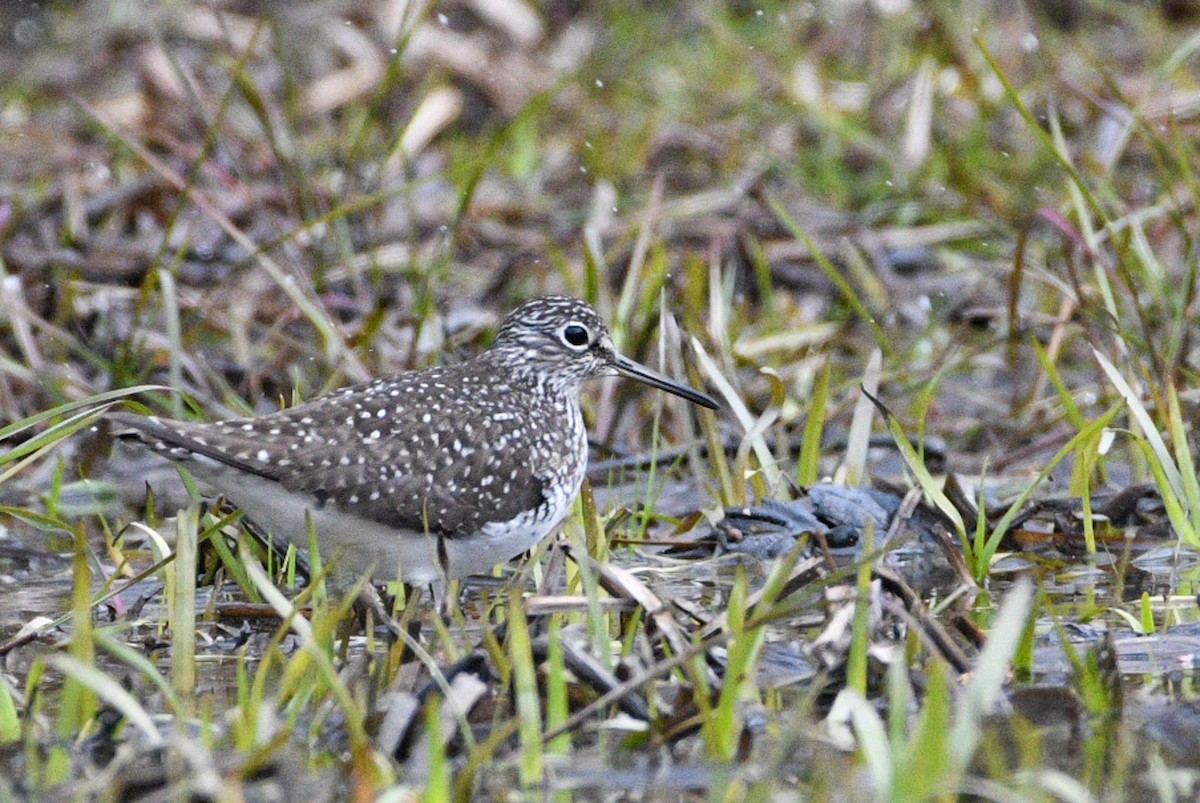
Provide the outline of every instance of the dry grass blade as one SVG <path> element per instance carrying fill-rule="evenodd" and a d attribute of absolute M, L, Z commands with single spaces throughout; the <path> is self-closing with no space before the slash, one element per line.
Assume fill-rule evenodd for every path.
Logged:
<path fill-rule="evenodd" d="M 147 149 L 121 133 L 118 127 L 107 120 L 103 113 L 80 98 L 79 103 L 97 122 L 106 127 L 174 187 L 181 192 L 187 192 L 190 200 L 225 231 L 236 243 L 250 253 L 276 284 L 291 300 L 318 332 L 328 357 L 337 357 L 346 373 L 356 381 L 364 381 L 369 378 L 369 373 L 358 357 L 348 346 L 337 325 L 315 300 L 311 299 L 296 279 L 265 253 L 209 199 L 199 189 L 192 187 L 177 173 Z"/>
<path fill-rule="evenodd" d="M 862 394 L 856 402 L 847 441 L 845 456 L 835 476 L 835 482 L 853 487 L 861 486 L 867 479 L 866 462 L 870 439 L 873 409 L 880 404 L 873 397 L 877 394 L 882 367 L 882 352 L 876 348 L 871 354 L 865 367 L 861 386 Z"/>
<path fill-rule="evenodd" d="M 535 595 L 525 598 L 525 610 L 528 616 L 544 616 L 567 613 L 586 614 L 593 603 L 605 611 L 628 613 L 639 607 L 637 601 L 631 598 L 616 599 L 606 598 L 593 601 L 586 596 L 570 595 Z"/>
<path fill-rule="evenodd" d="M 708 379 L 719 391 L 724 402 L 743 428 L 748 442 L 756 457 L 770 488 L 782 488 L 783 478 L 769 447 L 762 436 L 762 431 L 757 425 L 760 419 L 751 413 L 733 386 L 722 374 L 716 363 L 709 355 L 697 339 L 692 338 L 691 345 L 698 362 Z M 734 489 L 744 488 L 744 476 Z M 763 416 L 773 415 L 769 409 Z"/>
<path fill-rule="evenodd" d="M 421 706 L 420 700 L 416 695 L 404 692 L 392 691 L 387 694 L 382 702 L 384 717 L 375 736 L 375 746 L 384 754 L 394 756 L 408 733 L 415 725 Z"/>
<path fill-rule="evenodd" d="M 1034 586 L 1027 578 L 1023 578 L 1013 586 L 1004 599 L 988 637 L 987 643 L 975 662 L 975 667 L 958 708 L 958 714 L 951 736 L 950 743 L 963 768 L 967 765 L 979 742 L 983 718 L 989 714 L 1000 696 L 1002 688 L 1009 674 L 1010 666 L 1030 615 L 1034 599 Z"/>
<path fill-rule="evenodd" d="M 465 723 L 468 715 L 490 690 L 489 686 L 471 673 L 463 672 L 456 675 L 450 683 L 450 693 L 442 698 L 429 701 L 426 705 L 439 705 L 441 710 L 437 719 L 439 731 L 429 736 L 444 750 L 455 736 L 461 723 Z M 408 771 L 417 779 L 427 779 L 431 777 L 430 769 L 433 762 L 431 745 L 429 739 L 419 742 L 406 764 Z M 397 720 L 403 712 L 411 709 L 406 703 L 398 707 Z"/>
<path fill-rule="evenodd" d="M 682 629 L 663 601 L 633 574 L 610 563 L 600 563 L 589 557 L 585 556 L 591 568 L 605 589 L 619 597 L 632 600 L 642 607 L 671 647 L 673 653 L 678 654 L 687 650 L 689 642 Z M 564 548 L 568 556 L 577 563 L 580 559 L 569 546 Z"/>
<path fill-rule="evenodd" d="M 409 122 L 400 139 L 396 158 L 402 157 L 405 164 L 411 163 L 433 140 L 442 131 L 450 125 L 461 115 L 464 103 L 461 93 L 452 88 L 442 87 L 433 90 L 426 96 Z M 397 172 L 389 161 L 388 172 Z"/>

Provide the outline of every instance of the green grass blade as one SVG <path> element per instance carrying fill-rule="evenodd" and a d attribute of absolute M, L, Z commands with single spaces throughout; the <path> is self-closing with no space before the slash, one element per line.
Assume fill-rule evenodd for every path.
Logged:
<path fill-rule="evenodd" d="M 801 449 L 798 462 L 797 481 L 801 486 L 808 486 L 816 483 L 820 475 L 819 462 L 821 451 L 821 440 L 824 429 L 826 410 L 829 398 L 829 388 L 832 366 L 830 360 L 826 357 L 818 374 L 802 436 Z"/>
<path fill-rule="evenodd" d="M 960 699 L 956 711 L 956 719 L 950 730 L 949 751 L 964 772 L 981 738 L 983 720 L 991 711 L 999 697 L 1008 675 L 1011 663 L 1022 638 L 1033 603 L 1034 591 L 1032 582 L 1023 577 L 1009 591 L 988 634 L 987 642 L 977 658 L 964 694 Z"/>
<path fill-rule="evenodd" d="M 520 724 L 518 732 L 521 746 L 519 765 L 520 782 L 525 789 L 533 789 L 541 784 L 543 772 L 541 734 L 541 710 L 539 690 L 529 634 L 521 598 L 515 593 L 510 600 L 508 625 L 509 635 L 509 647 L 513 670 L 513 684 L 517 713 Z"/>
<path fill-rule="evenodd" d="M 1054 388 L 1057 395 L 1063 406 L 1067 420 L 1076 429 L 1080 429 L 1085 425 L 1085 421 L 1071 393 L 1057 368 L 1036 337 L 1031 334 L 1029 342 L 1040 365 Z"/>
<path fill-rule="evenodd" d="M 1152 450 L 1154 459 L 1160 465 L 1172 493 L 1181 501 L 1186 498 L 1181 474 L 1157 427 L 1139 398 L 1112 362 L 1104 355 L 1093 348 L 1093 354 L 1103 370 L 1124 400 L 1132 417 Z"/>
<path fill-rule="evenodd" d="M 62 404 L 20 420 L 0 428 L 0 440 L 3 440 L 48 420 L 86 408 L 91 408 L 146 392 L 168 391 L 172 388 L 160 385 L 139 385 L 133 387 L 103 392 L 86 398 Z M 0 457 L 0 465 L 7 461 L 8 455 Z"/>
<path fill-rule="evenodd" d="M 839 691 L 828 717 L 831 721 L 842 722 L 849 721 L 855 735 L 858 749 L 863 757 L 877 800 L 894 800 L 894 789 L 896 781 L 893 750 L 888 738 L 887 730 L 875 707 L 864 697 L 849 686 Z"/>
<path fill-rule="evenodd" d="M 1197 477 L 1185 423 L 1174 383 L 1168 383 L 1167 392 L 1168 409 L 1167 413 L 1168 425 L 1174 454 L 1177 458 L 1181 481 L 1193 531 L 1200 532 L 1200 482 Z"/>
<path fill-rule="evenodd" d="M 0 745 L 7 745 L 19 741 L 21 734 L 21 718 L 18 712 L 13 696 L 13 692 L 6 677 L 0 677 Z"/>
<path fill-rule="evenodd" d="M 88 688 L 123 716 L 127 721 L 138 729 L 151 747 L 162 746 L 163 740 L 151 716 L 139 702 L 114 678 L 91 664 L 66 654 L 50 656 L 48 663 L 69 678 Z"/>
<path fill-rule="evenodd" d="M 965 524 L 958 510 L 950 501 L 940 486 L 931 475 L 905 433 L 899 421 L 879 400 L 867 393 L 864 388 L 864 394 L 876 407 L 887 423 L 889 431 L 907 467 L 913 474 L 925 497 L 937 507 L 953 524 L 961 542 L 969 552 L 970 548 L 966 535 Z"/>
<path fill-rule="evenodd" d="M 1161 463 L 1157 460 L 1152 447 L 1142 438 L 1134 436 L 1134 441 L 1143 453 L 1160 494 L 1168 519 L 1181 542 L 1195 548 L 1200 549 L 1200 534 L 1192 527 L 1192 522 L 1183 507 L 1182 500 L 1174 494 L 1166 473 Z"/>
<path fill-rule="evenodd" d="M 173 565 L 175 580 L 174 604 L 171 613 L 171 669 L 172 687 L 178 696 L 189 708 L 196 684 L 195 657 L 195 629 L 196 579 L 199 526 L 199 508 L 193 505 L 185 510 L 178 511 L 176 518 L 176 559 Z"/>
<path fill-rule="evenodd" d="M 109 632 L 111 631 L 99 630 L 94 633 L 94 640 L 97 646 L 131 668 L 152 684 L 163 697 L 174 716 L 182 720 L 187 716 L 187 711 L 182 702 L 175 693 L 167 679 L 160 673 L 154 663 L 141 652 L 118 640 Z"/>
<path fill-rule="evenodd" d="M 993 529 L 984 548 L 984 554 L 977 556 L 977 560 L 984 564 L 989 563 L 998 546 L 1014 520 L 1024 509 L 1025 504 L 1035 489 L 1044 481 L 1063 459 L 1106 428 L 1121 410 L 1120 406 L 1114 405 L 1098 420 L 1088 425 L 1074 436 L 1051 460 L 1010 506 Z"/>
<path fill-rule="evenodd" d="M 872 562 L 865 558 L 858 563 L 856 578 L 852 633 L 846 668 L 846 686 L 866 698 L 867 693 L 868 653 L 870 643 L 870 635 L 868 629 L 870 606 Z M 874 531 L 873 520 L 869 519 L 864 530 L 864 541 L 863 554 L 870 556 L 874 550 Z"/>
<path fill-rule="evenodd" d="M 879 349 L 890 357 L 893 353 L 892 339 L 884 332 L 875 315 L 870 312 L 842 274 L 817 247 L 815 243 L 791 216 L 779 201 L 772 197 L 768 197 L 768 204 L 772 211 L 794 238 L 803 243 L 825 276 L 838 290 L 843 299 L 870 330 Z"/>

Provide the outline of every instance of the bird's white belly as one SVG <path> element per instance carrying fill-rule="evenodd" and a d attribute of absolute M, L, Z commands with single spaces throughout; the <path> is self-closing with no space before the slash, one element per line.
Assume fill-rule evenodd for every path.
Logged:
<path fill-rule="evenodd" d="M 551 496 L 546 514 L 536 519 L 528 512 L 508 522 L 487 524 L 479 534 L 455 538 L 441 538 L 430 534 L 397 529 L 329 508 L 318 509 L 310 496 L 286 491 L 276 483 L 253 475 L 240 475 L 232 481 L 225 471 L 211 472 L 199 463 L 192 463 L 194 475 L 205 480 L 270 534 L 302 549 L 308 548 L 308 531 L 310 519 L 323 560 L 335 561 L 334 570 L 360 577 L 368 573 L 377 582 L 399 579 L 413 586 L 427 586 L 471 574 L 490 571 L 493 567 L 530 549 L 552 531 L 565 516 L 583 478 L 582 464 L 576 481 Z"/>

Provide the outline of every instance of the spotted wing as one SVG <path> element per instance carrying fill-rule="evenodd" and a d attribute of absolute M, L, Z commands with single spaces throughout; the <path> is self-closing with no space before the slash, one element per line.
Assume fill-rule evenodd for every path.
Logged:
<path fill-rule="evenodd" d="M 317 403 L 322 407 L 306 411 L 303 405 L 284 414 L 303 445 L 295 451 L 281 480 L 287 488 L 312 494 L 319 502 L 352 511 L 358 516 L 398 529 L 455 537 L 475 534 L 489 522 L 507 522 L 543 503 L 547 483 L 538 470 L 537 440 L 525 437 L 517 418 L 482 387 L 475 389 L 476 377 L 466 372 L 447 377 L 447 368 L 374 383 L 353 394 L 335 394 Z"/>
<path fill-rule="evenodd" d="M 189 422 L 123 413 L 110 413 L 107 417 L 114 426 L 114 434 L 121 439 L 138 441 L 158 454 L 176 461 L 197 463 L 212 468 L 227 466 L 240 471 L 274 480 L 280 479 L 280 470 L 276 463 L 283 458 L 285 450 L 278 446 L 264 443 L 242 431 L 236 426 L 237 422 L 212 424 Z"/>
<path fill-rule="evenodd" d="M 547 484 L 543 471 L 548 433 L 527 431 L 529 418 L 513 414 L 513 394 L 465 364 L 347 388 L 304 404 L 266 416 L 202 424 L 122 414 L 111 415 L 122 436 L 136 438 L 167 458 L 192 462 L 197 474 L 215 482 L 221 465 L 279 482 L 288 489 L 311 494 L 318 505 L 331 505 L 390 527 L 451 537 L 475 534 L 488 522 L 507 522 L 543 503 Z"/>

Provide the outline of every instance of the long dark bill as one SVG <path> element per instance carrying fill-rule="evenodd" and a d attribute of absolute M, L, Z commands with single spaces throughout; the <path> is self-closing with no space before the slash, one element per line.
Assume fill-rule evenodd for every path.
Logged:
<path fill-rule="evenodd" d="M 707 395 L 675 381 L 643 365 L 621 355 L 617 355 L 614 366 L 618 373 L 648 385 L 676 395 L 698 405 L 714 410 L 719 409 L 719 405 L 717 401 Z"/>

